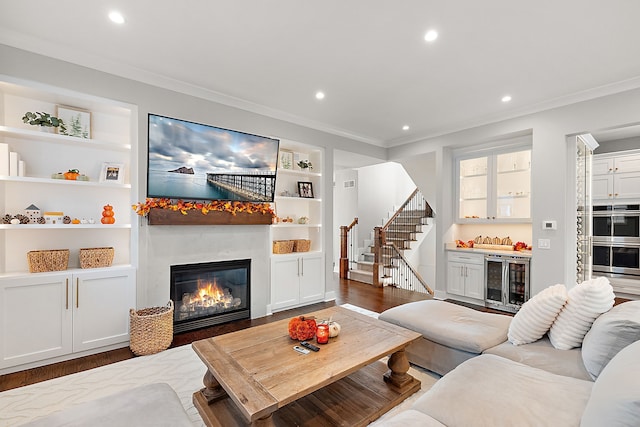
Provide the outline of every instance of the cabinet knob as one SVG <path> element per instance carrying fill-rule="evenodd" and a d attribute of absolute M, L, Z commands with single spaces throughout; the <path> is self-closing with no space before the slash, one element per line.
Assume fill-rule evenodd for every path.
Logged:
<path fill-rule="evenodd" d="M 616 171 L 619 169 L 616 167 L 615 170 Z"/>
<path fill-rule="evenodd" d="M 612 194 L 610 193 L 607 195 L 610 197 L 612 197 Z"/>
<path fill-rule="evenodd" d="M 618 197 L 618 193 L 616 193 L 615 192 L 614 197 Z"/>

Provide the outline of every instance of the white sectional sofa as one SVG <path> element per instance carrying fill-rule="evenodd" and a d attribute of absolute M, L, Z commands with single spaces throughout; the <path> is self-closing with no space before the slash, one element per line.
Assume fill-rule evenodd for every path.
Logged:
<path fill-rule="evenodd" d="M 640 426 L 640 300 L 617 305 L 597 318 L 585 336 L 582 347 L 569 350 L 558 350 L 550 342 L 547 336 L 531 343 L 516 346 L 508 341 L 487 348 L 451 369 L 407 410 L 383 422 L 382 426 L 537 426 Z M 406 320 L 396 309 L 381 314 L 381 319 L 407 327 Z M 429 369 L 450 365 L 445 361 L 435 360 L 432 365 L 417 364 Z M 445 348 L 456 341 L 445 337 L 437 345 Z M 425 314 L 418 323 L 439 322 Z M 412 362 L 430 360 L 429 354 L 422 357 L 412 358 Z M 455 349 L 439 353 L 447 358 L 456 353 Z M 459 319 L 444 323 L 459 325 Z M 484 318 L 473 313 L 473 318 Z M 434 301 L 440 304 L 448 304 L 442 301 Z M 458 336 L 454 329 L 451 335 Z M 423 342 L 418 348 L 425 348 Z"/>

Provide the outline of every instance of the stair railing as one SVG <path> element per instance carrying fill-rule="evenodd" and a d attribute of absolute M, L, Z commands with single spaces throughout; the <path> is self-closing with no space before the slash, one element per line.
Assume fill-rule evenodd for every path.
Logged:
<path fill-rule="evenodd" d="M 344 279 L 348 278 L 348 273 L 351 263 L 355 261 L 357 256 L 356 253 L 357 246 L 355 240 L 357 238 L 356 233 L 350 233 L 358 223 L 358 218 L 356 217 L 349 226 L 340 226 L 340 252 L 339 277 Z"/>
<path fill-rule="evenodd" d="M 388 273 L 389 286 L 422 293 L 427 293 L 433 296 L 434 292 L 426 283 L 419 273 L 411 265 L 406 259 L 395 243 L 387 243 L 384 251 L 389 252 L 389 258 L 393 264 L 397 263 L 393 268 L 385 269 Z"/>
<path fill-rule="evenodd" d="M 385 281 L 391 281 L 390 285 L 421 292 L 425 291 L 433 296 L 433 291 L 426 283 L 418 273 L 408 262 L 396 245 L 391 242 L 387 242 L 386 236 L 388 229 L 409 217 L 434 217 L 433 210 L 417 187 L 389 220 L 381 227 L 374 227 L 373 250 L 374 254 L 373 275 L 373 285 L 381 288 Z"/>

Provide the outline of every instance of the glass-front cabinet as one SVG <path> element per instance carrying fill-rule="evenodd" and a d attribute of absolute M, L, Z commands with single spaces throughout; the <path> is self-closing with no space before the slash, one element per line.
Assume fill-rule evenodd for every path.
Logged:
<path fill-rule="evenodd" d="M 491 222 L 530 222 L 531 182 L 530 178 L 531 162 L 531 149 L 521 149 L 517 151 L 501 152 L 479 157 L 458 158 L 457 162 L 458 218 L 458 223 Z"/>

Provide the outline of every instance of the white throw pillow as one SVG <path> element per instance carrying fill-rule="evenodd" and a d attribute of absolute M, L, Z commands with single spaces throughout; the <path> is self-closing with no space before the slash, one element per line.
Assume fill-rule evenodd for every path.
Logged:
<path fill-rule="evenodd" d="M 515 345 L 520 345 L 534 342 L 543 337 L 548 331 L 567 301 L 568 295 L 565 285 L 560 284 L 549 287 L 540 292 L 524 303 L 514 317 L 510 325 L 508 332 L 508 340 Z"/>
<path fill-rule="evenodd" d="M 580 346 L 586 334 L 597 317 L 601 314 L 608 311 L 613 306 L 615 297 L 612 287 L 606 277 L 599 277 L 574 286 L 568 293 L 568 301 L 550 328 L 549 337 L 552 344 L 556 349 L 567 350 Z"/>

